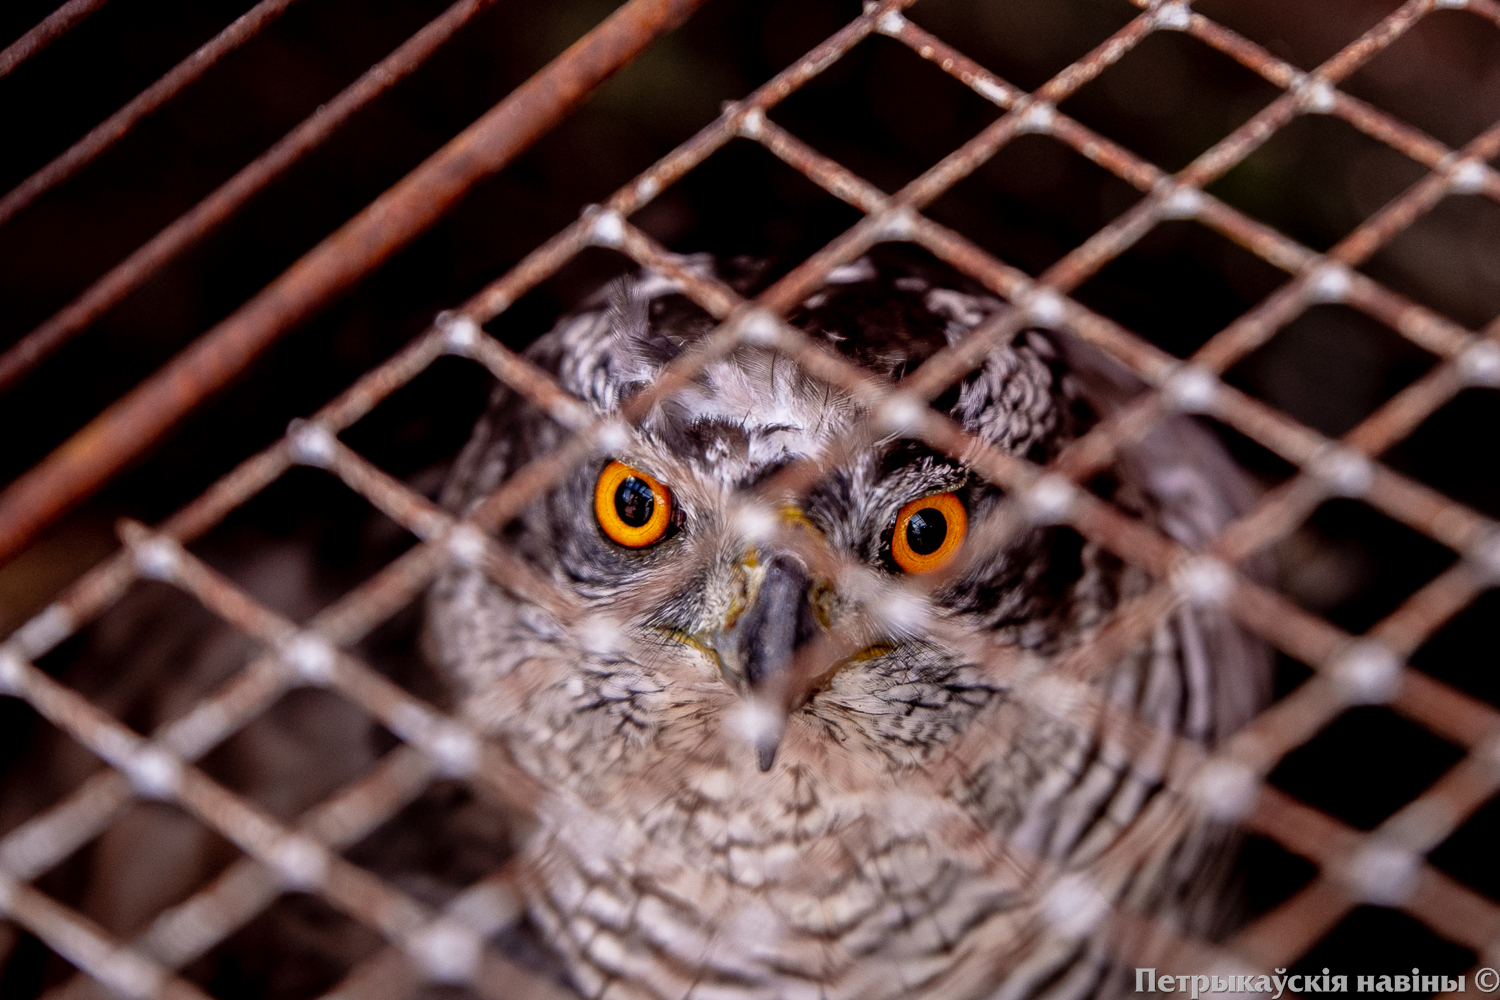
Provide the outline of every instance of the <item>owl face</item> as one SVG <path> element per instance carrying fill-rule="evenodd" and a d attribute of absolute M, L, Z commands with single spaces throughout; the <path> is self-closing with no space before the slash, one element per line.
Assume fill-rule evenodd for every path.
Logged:
<path fill-rule="evenodd" d="M 1097 982 L 1104 959 L 1066 934 L 1036 944 L 1043 874 L 1099 859 L 1160 780 L 1160 758 L 1104 747 L 1112 733 L 1047 685 L 1011 686 L 995 663 L 1029 650 L 1020 675 L 1090 636 L 1122 600 L 1143 593 L 1150 581 L 1064 528 L 999 532 L 1001 492 L 957 461 L 898 435 L 869 437 L 854 401 L 771 352 L 748 347 L 719 358 L 508 525 L 506 544 L 584 609 L 564 622 L 509 593 L 476 568 L 455 567 L 436 583 L 430 602 L 432 632 L 470 720 L 499 737 L 520 766 L 554 791 L 527 842 L 529 914 L 588 995 L 695 996 L 702 992 L 747 998 L 993 995 L 999 968 L 1019 969 L 1002 992 L 1022 996 L 1037 982 Z M 1213 610 L 1188 607 L 1091 678 L 1095 695 L 1205 744 L 1249 715 L 1266 672 L 1264 652 Z M 1004 308 L 996 300 L 898 261 L 867 259 L 841 270 L 788 320 L 891 382 Z M 1082 394 L 1106 408 L 1116 381 L 1077 345 L 1031 331 L 997 347 L 933 407 L 994 448 L 1046 463 L 1092 419 Z M 529 356 L 605 420 L 715 324 L 664 280 L 646 273 L 617 285 L 539 341 Z M 1097 486 L 1190 546 L 1204 543 L 1233 515 L 1235 472 L 1205 432 L 1180 420 L 1124 458 Z M 459 510 L 565 442 L 566 432 L 525 401 L 502 390 L 458 463 L 446 501 Z M 1160 848 L 1184 879 L 1219 841 L 1193 835 L 1177 810 Z M 790 464 L 818 474 L 787 490 Z"/>
<path fill-rule="evenodd" d="M 714 692 L 718 707 L 769 701 L 806 738 L 856 742 L 895 762 L 912 763 L 959 731 L 999 693 L 994 681 L 940 642 L 945 617 L 1014 634 L 1018 642 L 1039 645 L 1068 602 L 1068 584 L 1080 574 L 1076 557 L 1047 530 L 1034 530 L 1002 551 L 963 559 L 968 528 L 990 516 L 1001 494 L 955 460 L 895 435 L 849 447 L 860 427 L 853 401 L 770 351 L 746 347 L 708 366 L 693 383 L 655 411 L 613 452 L 586 463 L 511 527 L 511 543 L 560 586 L 570 590 L 637 651 L 608 669 L 611 677 L 651 675 L 660 687 Z M 649 274 L 614 286 L 599 303 L 553 330 L 531 353 L 569 389 L 606 418 L 711 324 L 670 283 Z M 868 260 L 843 270 L 792 319 L 804 329 L 848 352 L 882 378 L 898 377 L 1001 307 L 991 299 L 937 286 L 916 274 L 883 274 Z M 1034 334 L 998 350 L 937 407 L 994 445 L 1035 458 L 1055 450 L 1071 431 L 1068 388 L 1052 363 L 1047 342 Z M 526 404 L 499 400 L 459 470 L 471 496 L 482 495 L 512 469 L 560 444 L 562 433 Z M 944 577 L 924 620 L 886 613 L 879 584 L 943 571 L 962 566 Z M 781 690 L 799 653 L 832 630 L 851 641 L 841 658 L 789 702 Z M 824 466 L 819 480 L 799 495 L 767 491 L 777 473 L 804 458 Z M 786 728 L 782 719 L 746 733 L 761 770 L 772 768 Z M 665 698 L 654 711 L 640 698 L 632 730 L 654 734 L 682 714 L 681 701 Z"/>

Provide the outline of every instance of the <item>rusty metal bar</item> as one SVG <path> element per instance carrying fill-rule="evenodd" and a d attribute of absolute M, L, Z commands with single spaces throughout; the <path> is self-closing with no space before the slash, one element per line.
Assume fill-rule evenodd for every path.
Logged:
<path fill-rule="evenodd" d="M 654 39 L 678 25 L 706 0 L 631 0 L 294 264 L 247 303 L 113 405 L 0 494 L 0 560 L 7 560 L 40 531 L 134 460 L 204 400 L 226 385 L 271 343 L 370 272 L 440 218 L 473 186 L 508 163 Z"/>
<path fill-rule="evenodd" d="M 284 891 L 275 874 L 244 855 L 189 898 L 158 915 L 130 946 L 175 971 L 190 963 L 269 907 Z M 296 825 L 300 832 L 337 851 L 346 849 L 379 825 L 377 819 L 407 806 L 432 782 L 433 764 L 414 749 L 404 745 L 386 755 L 373 769 L 305 812 Z M 89 978 L 81 973 L 44 994 L 45 1000 L 84 1000 L 94 995 L 88 988 Z M 124 784 L 117 772 L 108 772 L 110 777 Z"/>
<path fill-rule="evenodd" d="M 0 78 L 6 76 L 21 64 L 36 55 L 106 3 L 108 0 L 69 0 L 10 45 L 0 52 Z"/>
<path fill-rule="evenodd" d="M 152 278 L 173 259 L 208 235 L 371 101 L 408 76 L 475 16 L 492 6 L 497 0 L 459 0 L 293 129 L 278 142 L 91 285 L 80 296 L 0 355 L 0 392 L 4 392 L 64 344 Z"/>
<path fill-rule="evenodd" d="M 1500 27 L 1500 3 L 1495 0 L 1467 0 L 1466 8 Z"/>
<path fill-rule="evenodd" d="M 72 177 L 127 134 L 142 120 L 159 109 L 224 57 L 255 37 L 298 0 L 263 0 L 237 19 L 68 149 L 0 199 L 0 227 L 37 200 L 42 194 Z"/>
<path fill-rule="evenodd" d="M 164 1000 L 213 1000 L 194 984 L 173 974 L 159 963 L 133 949 L 116 945 L 102 928 L 30 886 L 19 884 L 5 887 L 11 897 L 7 903 L 8 915 L 77 967 L 120 996 L 152 996 Z"/>
<path fill-rule="evenodd" d="M 28 664 L 16 676 L 21 692 L 36 709 L 109 764 L 139 776 L 142 761 L 168 789 L 171 799 L 231 842 L 259 864 L 280 875 L 282 882 L 317 890 L 324 899 L 362 921 L 410 954 L 422 954 L 424 938 L 437 916 L 428 907 L 294 829 L 289 828 L 193 767 L 155 748 L 82 697 Z M 6 910 L 95 977 L 129 995 L 153 995 L 174 981 L 167 969 L 136 951 L 108 946 L 104 937 L 78 960 L 68 951 L 87 924 L 29 886 L 15 883 Z M 517 994 L 560 999 L 563 994 L 547 982 L 495 954 L 483 959 L 486 965 L 496 962 L 508 975 Z M 118 985 L 126 975 L 138 978 L 121 989 Z"/>

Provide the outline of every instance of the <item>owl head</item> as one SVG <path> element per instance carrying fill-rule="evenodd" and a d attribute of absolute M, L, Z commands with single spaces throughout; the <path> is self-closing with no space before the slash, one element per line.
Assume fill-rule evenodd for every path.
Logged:
<path fill-rule="evenodd" d="M 552 653 L 567 647 L 564 669 L 590 678 L 578 703 L 619 713 L 600 687 L 636 688 L 627 722 L 615 717 L 604 732 L 628 732 L 645 745 L 687 712 L 684 691 L 715 691 L 717 707 L 762 703 L 782 686 L 800 651 L 833 633 L 846 640 L 840 656 L 770 716 L 751 714 L 747 736 L 761 770 L 773 767 L 789 711 L 805 736 L 861 745 L 892 761 L 912 763 L 953 735 L 1000 692 L 996 680 L 942 641 L 946 629 L 977 629 L 1014 646 L 1043 649 L 1067 630 L 1084 566 L 1083 547 L 1070 532 L 1033 527 L 992 552 L 972 542 L 1001 499 L 1000 491 L 957 461 L 909 438 L 868 432 L 852 399 L 768 349 L 744 347 L 707 365 L 691 383 L 654 408 L 612 451 L 584 463 L 508 528 L 508 544 L 607 624 L 587 630 L 515 625 L 524 616 L 490 587 L 466 613 L 511 625 L 456 621 L 453 601 L 444 602 L 445 631 L 463 672 L 502 673 L 523 654 L 515 635 L 547 633 Z M 869 369 L 873 378 L 896 380 L 1005 307 L 956 278 L 900 258 L 868 257 L 839 270 L 789 318 L 793 324 Z M 670 281 L 647 271 L 615 283 L 532 346 L 529 356 L 602 417 L 609 417 L 715 324 Z M 1088 416 L 1050 338 L 1033 329 L 1000 346 L 933 406 L 991 445 L 1039 462 L 1051 457 Z M 533 406 L 502 388 L 461 459 L 447 498 L 457 508 L 486 494 L 514 470 L 559 446 L 566 433 Z M 779 491 L 777 475 L 802 460 L 818 462 L 819 474 L 803 490 Z M 747 266 L 694 257 L 683 265 L 744 286 Z M 940 580 L 921 602 L 881 602 L 889 583 L 924 583 Z"/>

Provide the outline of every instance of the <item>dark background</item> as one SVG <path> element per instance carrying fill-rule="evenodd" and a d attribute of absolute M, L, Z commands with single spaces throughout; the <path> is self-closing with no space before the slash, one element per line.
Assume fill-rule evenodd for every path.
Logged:
<path fill-rule="evenodd" d="M 477 188 L 451 215 L 314 321 L 291 333 L 186 426 L 0 572 L 0 634 L 7 632 L 113 547 L 117 517 L 159 520 L 422 331 L 437 310 L 454 305 L 713 118 L 722 101 L 740 98 L 858 13 L 849 0 L 712 0 L 688 25 L 651 49 L 510 168 Z M 0 399 L 0 482 L 12 479 L 239 304 L 613 9 L 607 1 L 499 2 L 405 82 L 373 104 L 227 224 Z M 305 0 L 83 172 L 0 230 L 0 345 L 12 344 L 443 9 L 438 0 Z M 116 0 L 0 84 L 0 190 L 15 186 L 249 6 L 216 0 Z M 875 36 L 771 114 L 773 119 L 888 191 L 910 180 L 995 118 L 999 111 L 892 40 Z M 1276 96 L 1275 88 L 1191 38 L 1163 32 L 1064 103 L 1063 110 L 1171 171 L 1180 168 Z M 1039 273 L 1137 200 L 1136 192 L 1052 138 L 1023 136 L 931 207 L 931 214 L 1027 272 Z M 1282 131 L 1209 190 L 1316 250 L 1324 250 L 1423 174 L 1421 167 L 1330 117 L 1310 116 Z M 857 214 L 748 142 L 736 141 L 642 212 L 634 220 L 673 250 L 767 255 L 789 267 L 852 223 Z M 1163 224 L 1078 291 L 1077 298 L 1170 351 L 1185 355 L 1286 280 L 1280 272 L 1192 221 Z M 1231 372 L 1228 379 L 1326 434 L 1344 433 L 1434 360 L 1354 309 L 1333 305 L 1312 309 Z M 1453 561 L 1451 553 L 1353 501 L 1335 501 L 1277 551 L 1280 587 L 1345 629 L 1362 632 Z M 1500 118 L 1500 30 L 1465 11 L 1439 11 L 1352 77 L 1344 88 L 1456 148 Z M 320 556 L 305 595 L 280 597 L 292 614 L 328 601 L 409 543 L 321 473 L 297 471 L 196 546 L 212 562 L 251 573 L 251 553 L 312 546 Z M 1381 708 L 1350 711 L 1274 772 L 1275 784 L 1362 829 L 1372 828 L 1458 760 L 1459 751 Z M 1032 89 L 1135 15 L 1125 0 L 923 0 L 909 15 L 1013 83 Z M 1448 198 L 1363 268 L 1391 287 L 1477 330 L 1500 312 L 1500 206 L 1473 196 Z M 445 359 L 344 436 L 382 467 L 430 490 L 463 442 L 490 380 L 471 363 Z M 1496 392 L 1469 390 L 1386 457 L 1396 467 L 1493 516 L 1500 516 Z M 1395 2 L 1206 0 L 1195 7 L 1308 70 L 1395 8 Z M 1464 972 L 1474 957 L 1392 911 L 1360 908 L 1293 970 Z M 1494 704 L 1500 697 L 1489 625 L 1500 606 L 1492 592 L 1434 637 L 1414 658 L 1415 665 Z M 511 345 L 524 345 L 574 300 L 626 265 L 608 251 L 589 251 L 490 326 Z M 1500 898 L 1500 810 L 1492 803 L 1432 855 L 1432 862 L 1492 898 Z M 1250 910 L 1268 909 L 1307 881 L 1310 867 L 1257 839 L 1244 862 Z M 62 973 L 34 942 L 10 940 L 0 995 L 24 997 Z M 28 710 L 0 702 L 0 755 L 17 760 L 39 730 Z M 46 15 L 51 3 L 11 0 L 0 7 L 0 46 Z M 1227 430 L 1234 453 L 1268 485 L 1290 470 Z M 1278 689 L 1290 690 L 1307 671 L 1282 662 Z"/>

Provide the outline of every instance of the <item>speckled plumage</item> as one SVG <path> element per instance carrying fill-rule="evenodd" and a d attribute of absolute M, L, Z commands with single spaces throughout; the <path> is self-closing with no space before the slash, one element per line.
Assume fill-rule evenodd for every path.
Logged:
<path fill-rule="evenodd" d="M 1101 902 L 1121 900 L 1181 928 L 1201 930 L 1217 888 L 1226 836 L 1159 792 L 1165 749 L 1125 756 L 1099 720 L 1038 711 L 1012 694 L 1004 671 L 974 661 L 975 635 L 1002 661 L 1033 662 L 1073 648 L 1148 580 L 1064 527 L 1031 527 L 994 554 L 979 554 L 935 590 L 931 611 L 906 622 L 865 583 L 895 574 L 889 553 L 893 520 L 905 502 L 936 492 L 956 492 L 978 532 L 1003 499 L 1000 491 L 957 462 L 901 438 L 880 439 L 831 470 L 795 505 L 797 521 L 858 570 L 827 576 L 773 545 L 748 542 L 735 499 L 789 462 L 855 440 L 858 411 L 849 399 L 768 351 L 741 348 L 653 412 L 621 453 L 586 463 L 506 530 L 516 551 L 596 614 L 567 628 L 468 569 L 453 569 L 432 591 L 428 625 L 466 717 L 503 740 L 521 766 L 558 791 L 527 845 L 529 917 L 575 987 L 586 996 L 679 998 L 1087 996 L 1114 983 L 1098 927 Z M 1249 717 L 1265 688 L 1265 655 L 1213 610 L 1184 608 L 1091 684 L 1096 693 L 1166 731 L 1210 746 Z M 1059 336 L 1032 329 L 1000 348 L 935 406 L 997 448 L 1043 463 L 1134 388 L 1102 361 Z M 897 378 L 1004 306 L 938 268 L 879 254 L 843 269 L 791 319 L 881 376 Z M 529 356 L 603 416 L 712 325 L 666 280 L 648 273 L 617 283 L 534 345 Z M 731 640 L 774 565 L 806 575 L 816 626 L 850 630 L 864 650 L 837 669 L 790 715 L 770 770 L 762 773 L 744 733 L 752 727 L 744 644 Z M 1119 461 L 1100 489 L 1190 546 L 1200 544 L 1244 504 L 1245 486 L 1211 437 L 1183 419 L 1166 423 Z M 460 510 L 563 439 L 563 430 L 503 388 L 477 429 L 448 486 L 446 502 Z M 667 483 L 681 512 L 680 530 L 652 548 L 624 549 L 602 535 L 591 509 L 594 480 L 612 457 Z M 1162 831 L 1150 860 L 1123 868 L 1108 861 L 1122 829 L 1146 814 Z"/>

